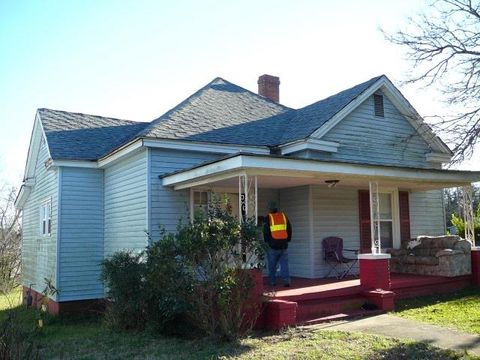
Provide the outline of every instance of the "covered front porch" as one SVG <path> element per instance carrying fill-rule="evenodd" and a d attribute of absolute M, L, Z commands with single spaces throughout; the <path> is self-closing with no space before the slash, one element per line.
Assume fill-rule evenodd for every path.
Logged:
<path fill-rule="evenodd" d="M 215 193 L 227 196 L 234 211 L 241 221 L 252 216 L 260 226 L 267 211 L 267 204 L 274 200 L 290 219 L 293 229 L 293 236 L 289 248 L 290 274 L 294 276 L 312 279 L 324 278 L 331 268 L 325 263 L 321 240 L 332 235 L 343 239 L 345 248 L 359 250 L 363 253 L 382 253 L 387 248 L 400 248 L 402 244 L 420 235 L 442 235 L 446 233 L 442 189 L 453 187 L 463 187 L 467 195 L 470 183 L 480 180 L 480 174 L 473 172 L 411 168 L 324 161 L 263 155 L 237 154 L 222 159 L 207 163 L 185 170 L 163 176 L 163 185 L 189 193 L 191 219 L 198 208 L 207 207 L 210 194 Z"/>

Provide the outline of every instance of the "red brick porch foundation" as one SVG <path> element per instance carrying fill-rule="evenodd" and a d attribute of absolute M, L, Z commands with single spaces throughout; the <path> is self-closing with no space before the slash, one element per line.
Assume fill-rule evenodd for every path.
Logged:
<path fill-rule="evenodd" d="M 105 303 L 104 299 L 83 300 L 73 301 L 57 302 L 49 298 L 47 305 L 47 310 L 49 314 L 54 315 L 83 314 L 95 314 L 102 313 L 105 308 Z M 32 301 L 32 307 L 40 308 L 42 304 L 43 294 L 31 289 Z M 27 295 L 29 288 L 23 285 L 23 303 L 26 304 Z"/>
<path fill-rule="evenodd" d="M 390 254 L 358 254 L 360 273 L 360 283 L 363 288 L 367 290 L 374 289 L 381 289 L 387 291 L 391 289 L 390 268 Z"/>
<path fill-rule="evenodd" d="M 391 291 L 390 261 L 391 254 L 358 254 L 360 274 L 360 286 L 364 289 L 363 294 L 369 302 L 377 306 L 377 308 L 383 311 L 390 311 L 394 309 L 394 300 L 395 294 Z"/>

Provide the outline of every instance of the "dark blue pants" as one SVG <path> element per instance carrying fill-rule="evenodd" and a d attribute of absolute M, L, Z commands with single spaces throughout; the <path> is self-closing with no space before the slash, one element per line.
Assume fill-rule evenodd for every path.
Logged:
<path fill-rule="evenodd" d="M 289 284 L 290 282 L 288 263 L 288 254 L 287 249 L 281 250 L 268 248 L 268 259 L 269 281 L 270 285 L 276 285 L 276 274 L 278 265 L 280 265 L 280 276 L 282 277 L 284 284 Z"/>

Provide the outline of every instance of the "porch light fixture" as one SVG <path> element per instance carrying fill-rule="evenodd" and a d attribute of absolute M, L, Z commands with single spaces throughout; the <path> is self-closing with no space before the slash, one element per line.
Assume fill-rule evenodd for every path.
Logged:
<path fill-rule="evenodd" d="M 332 188 L 336 187 L 336 186 L 339 182 L 339 180 L 325 180 L 325 183 L 329 186 L 327 187 Z"/>

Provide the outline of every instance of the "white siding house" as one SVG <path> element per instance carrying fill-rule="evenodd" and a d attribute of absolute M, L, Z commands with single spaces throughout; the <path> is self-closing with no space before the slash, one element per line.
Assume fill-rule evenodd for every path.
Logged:
<path fill-rule="evenodd" d="M 195 206 L 195 192 L 216 192 L 230 197 L 238 215 L 239 201 L 247 190 L 242 190 L 242 181 L 255 191 L 253 216 L 266 216 L 268 202 L 275 201 L 287 215 L 293 227 L 293 237 L 289 247 L 290 271 L 293 276 L 316 278 L 325 276 L 328 270 L 324 263 L 322 241 L 327 236 L 343 237 L 345 248 L 365 250 L 370 245 L 368 189 L 370 184 L 377 183 L 388 218 L 383 219 L 386 227 L 385 238 L 393 248 L 419 235 L 439 235 L 445 232 L 442 188 L 468 185 L 480 179 L 480 173 L 441 169 L 452 155 L 447 146 L 427 128 L 419 115 L 385 76 L 379 76 L 301 109 L 292 109 L 233 84 L 218 77 L 159 118 L 145 123 L 39 108 L 35 121 L 23 184 L 16 203 L 23 212 L 23 285 L 39 292 L 44 288 L 44 278 L 51 279 L 60 292 L 51 300 L 59 304 L 82 300 L 100 299 L 105 295 L 101 277 L 101 261 L 121 249 L 140 251 L 159 238 L 161 227 L 174 232 L 179 221 L 188 221 Z"/>

